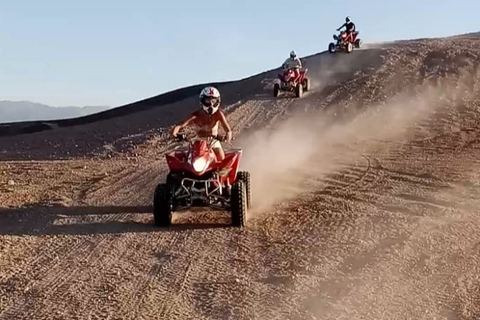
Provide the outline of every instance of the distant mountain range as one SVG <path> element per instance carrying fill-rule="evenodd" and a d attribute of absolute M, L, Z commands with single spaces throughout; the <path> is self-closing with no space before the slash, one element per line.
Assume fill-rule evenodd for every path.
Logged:
<path fill-rule="evenodd" d="M 0 123 L 27 121 L 42 120 L 50 120 L 70 118 L 96 113 L 110 109 L 108 106 L 93 106 L 77 107 L 73 106 L 63 107 L 54 107 L 38 103 L 27 101 L 0 101 Z"/>

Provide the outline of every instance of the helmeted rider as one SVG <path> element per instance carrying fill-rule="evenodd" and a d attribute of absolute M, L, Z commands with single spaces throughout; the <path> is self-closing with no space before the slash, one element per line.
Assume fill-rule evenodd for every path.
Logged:
<path fill-rule="evenodd" d="M 299 69 L 302 68 L 302 63 L 301 61 L 294 50 L 293 49 L 290 53 L 290 56 L 285 61 L 282 65 L 282 67 L 285 71 L 286 70 L 290 69 L 294 71 L 295 77 L 295 78 L 298 77 L 299 73 Z"/>
<path fill-rule="evenodd" d="M 196 129 L 198 137 L 203 138 L 213 135 L 218 135 L 218 126 L 220 122 L 227 135 L 226 139 L 229 143 L 232 138 L 232 131 L 227 121 L 224 113 L 220 110 L 221 98 L 220 92 L 216 88 L 211 86 L 206 86 L 199 95 L 200 109 L 193 112 L 188 118 L 178 125 L 175 126 L 172 131 L 172 135 L 176 137 L 180 130 L 188 126 L 192 122 L 196 125 Z M 223 149 L 219 141 L 215 141 L 212 148 L 216 156 L 218 161 L 224 160 L 225 156 Z"/>
<path fill-rule="evenodd" d="M 351 20 L 349 16 L 348 15 L 345 19 L 345 23 L 340 27 L 336 30 L 339 31 L 344 27 L 348 37 L 353 32 L 355 32 L 355 25 Z"/>

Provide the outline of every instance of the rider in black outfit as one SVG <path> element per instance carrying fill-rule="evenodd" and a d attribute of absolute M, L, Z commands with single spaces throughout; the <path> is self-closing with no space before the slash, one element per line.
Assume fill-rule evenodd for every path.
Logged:
<path fill-rule="evenodd" d="M 351 33 L 355 31 L 355 24 L 351 21 L 349 17 L 347 16 L 345 20 L 346 22 L 340 27 L 336 30 L 339 31 L 344 27 L 346 28 L 347 36 L 351 34 Z"/>

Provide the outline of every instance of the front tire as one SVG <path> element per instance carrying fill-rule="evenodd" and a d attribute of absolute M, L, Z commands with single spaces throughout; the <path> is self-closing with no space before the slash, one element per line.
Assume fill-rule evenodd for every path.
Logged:
<path fill-rule="evenodd" d="M 353 50 L 353 44 L 350 42 L 349 41 L 346 45 L 346 49 L 347 53 L 351 53 Z"/>
<path fill-rule="evenodd" d="M 161 227 L 169 227 L 172 221 L 173 205 L 172 193 L 170 189 L 166 183 L 158 184 L 155 190 L 153 202 L 153 213 L 154 217 L 155 225 Z"/>
<path fill-rule="evenodd" d="M 243 227 L 246 225 L 247 207 L 247 196 L 246 187 L 243 181 L 239 180 L 233 184 L 232 188 L 231 201 L 231 213 L 232 225 L 236 227 Z"/>
<path fill-rule="evenodd" d="M 303 81 L 304 91 L 308 92 L 310 89 L 310 82 L 308 78 L 305 78 Z"/>
<path fill-rule="evenodd" d="M 243 182 L 245 184 L 247 200 L 247 208 L 250 209 L 252 204 L 252 196 L 251 183 L 250 172 L 246 171 L 239 171 L 237 175 L 237 181 L 239 180 Z"/>
<path fill-rule="evenodd" d="M 303 95 L 303 85 L 300 83 L 299 82 L 296 86 L 295 91 L 296 97 L 299 98 Z"/>

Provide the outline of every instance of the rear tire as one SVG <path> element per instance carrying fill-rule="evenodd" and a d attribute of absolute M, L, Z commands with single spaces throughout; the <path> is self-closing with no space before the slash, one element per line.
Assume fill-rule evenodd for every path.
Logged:
<path fill-rule="evenodd" d="M 274 84 L 273 93 L 274 97 L 278 97 L 280 89 L 280 85 L 277 83 Z"/>
<path fill-rule="evenodd" d="M 295 91 L 296 97 L 299 98 L 303 95 L 303 85 L 300 83 L 299 82 L 296 86 Z"/>
<path fill-rule="evenodd" d="M 359 38 L 355 40 L 355 46 L 356 48 L 360 48 L 362 44 L 361 39 L 360 40 Z"/>
<path fill-rule="evenodd" d="M 244 227 L 246 223 L 247 210 L 247 198 L 246 187 L 243 181 L 239 180 L 232 185 L 231 203 L 231 213 L 232 225 L 236 227 Z"/>
<path fill-rule="evenodd" d="M 155 225 L 161 227 L 168 227 L 171 225 L 172 219 L 173 205 L 172 200 L 172 194 L 171 190 L 168 185 L 164 183 L 159 183 L 155 190 L 153 202 L 153 213 L 154 217 Z"/>
<path fill-rule="evenodd" d="M 336 50 L 335 45 L 334 43 L 330 43 L 328 49 L 329 52 L 331 53 L 335 53 Z"/>
<path fill-rule="evenodd" d="M 249 209 L 251 208 L 252 200 L 251 180 L 250 176 L 250 172 L 244 171 L 239 171 L 237 175 L 237 180 L 238 180 L 242 181 L 245 185 L 247 198 L 247 208 Z"/>

